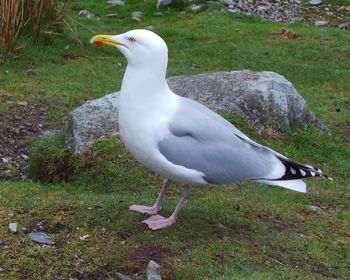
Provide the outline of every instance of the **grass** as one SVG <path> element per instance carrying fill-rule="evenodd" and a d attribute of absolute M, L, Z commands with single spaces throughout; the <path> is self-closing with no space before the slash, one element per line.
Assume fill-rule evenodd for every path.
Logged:
<path fill-rule="evenodd" d="M 350 95 L 350 64 L 349 31 L 296 24 L 277 24 L 250 17 L 216 12 L 218 5 L 207 5 L 200 14 L 187 10 L 182 15 L 177 8 L 163 10 L 164 17 L 153 16 L 155 2 L 130 1 L 123 7 L 106 8 L 104 1 L 74 1 L 68 22 L 76 29 L 84 45 L 81 49 L 72 35 L 58 36 L 50 35 L 37 42 L 24 38 L 25 48 L 18 59 L 7 58 L 0 68 L 0 115 L 3 120 L 10 120 L 21 111 L 16 107 L 8 108 L 5 102 L 5 93 L 10 93 L 12 100 L 39 104 L 46 113 L 46 121 L 51 127 L 62 128 L 66 122 L 68 112 L 85 101 L 119 89 L 126 62 L 117 51 L 111 48 L 95 48 L 87 43 L 94 34 L 114 34 L 151 25 L 168 43 L 170 56 L 168 74 L 173 75 L 244 69 L 277 71 L 291 81 L 307 101 L 310 108 L 333 132 L 332 137 L 326 137 L 313 128 L 278 135 L 276 139 L 256 135 L 250 126 L 236 118 L 226 116 L 254 139 L 299 161 L 318 166 L 334 178 L 334 182 L 317 179 L 308 181 L 309 192 L 305 195 L 278 188 L 247 183 L 227 186 L 193 188 L 190 199 L 184 208 L 176 225 L 163 231 L 151 232 L 139 223 L 145 216 L 128 212 L 128 205 L 135 203 L 153 204 L 159 190 L 161 178 L 144 169 L 127 154 L 117 138 L 97 143 L 88 153 L 79 159 L 78 169 L 67 183 L 0 182 L 0 268 L 0 279 L 109 279 L 115 279 L 113 272 L 118 271 L 130 275 L 143 271 L 150 258 L 162 264 L 163 279 L 350 279 L 348 251 L 350 245 L 349 226 L 350 112 L 348 108 Z M 40 229 L 40 225 L 54 238 L 55 246 L 41 247 L 31 243 L 26 234 L 29 230 Z M 175 207 L 181 190 L 179 185 L 170 190 L 161 214 L 169 215 Z M 269 33 L 286 27 L 298 35 L 297 39 L 289 40 Z M 76 16 L 80 9 L 88 9 L 99 17 L 90 20 Z M 131 21 L 131 11 L 143 10 L 142 23 Z M 20 233 L 14 235 L 8 231 L 8 222 L 17 221 Z M 310 211 L 309 205 L 321 206 L 321 213 Z M 51 143 L 58 149 L 62 148 L 58 138 Z M 118 12 L 117 18 L 108 18 L 105 14 Z M 37 149 L 36 154 L 45 154 L 46 150 Z M 83 235 L 90 235 L 86 240 L 79 240 Z M 25 74 L 28 69 L 34 71 L 33 75 Z M 200 68 L 191 68 L 196 63 Z"/>

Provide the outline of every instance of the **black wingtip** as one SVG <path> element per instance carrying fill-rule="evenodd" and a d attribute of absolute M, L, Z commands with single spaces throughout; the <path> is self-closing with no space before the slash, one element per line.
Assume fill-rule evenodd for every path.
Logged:
<path fill-rule="evenodd" d="M 320 169 L 309 165 L 303 165 L 286 158 L 281 157 L 277 156 L 277 157 L 284 165 L 286 169 L 285 174 L 280 178 L 276 180 L 289 180 L 302 179 L 310 177 L 323 177 L 329 180 L 333 181 L 333 178 L 324 174 Z"/>

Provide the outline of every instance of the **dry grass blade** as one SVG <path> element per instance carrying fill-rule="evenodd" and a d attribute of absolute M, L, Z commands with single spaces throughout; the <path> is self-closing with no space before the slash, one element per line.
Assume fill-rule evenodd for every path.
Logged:
<path fill-rule="evenodd" d="M 21 33 L 25 31 L 32 36 L 38 37 L 44 24 L 58 24 L 63 23 L 63 20 L 67 13 L 72 0 L 35 0 L 37 1 L 29 0 L 0 0 L 0 47 L 2 51 L 7 54 L 13 53 L 16 49 L 15 45 Z"/>

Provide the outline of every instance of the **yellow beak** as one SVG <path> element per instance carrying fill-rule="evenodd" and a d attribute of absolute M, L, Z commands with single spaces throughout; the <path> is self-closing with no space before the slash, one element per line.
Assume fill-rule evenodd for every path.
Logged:
<path fill-rule="evenodd" d="M 90 41 L 90 43 L 95 45 L 98 46 L 108 45 L 109 46 L 124 45 L 112 39 L 112 37 L 115 35 L 95 35 Z"/>

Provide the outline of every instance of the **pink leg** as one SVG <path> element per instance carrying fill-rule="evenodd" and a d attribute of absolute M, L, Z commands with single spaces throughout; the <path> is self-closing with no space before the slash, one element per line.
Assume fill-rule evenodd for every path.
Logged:
<path fill-rule="evenodd" d="M 151 215 L 157 214 L 160 211 L 162 202 L 164 198 L 165 194 L 167 190 L 170 186 L 171 182 L 169 179 L 165 179 L 161 190 L 158 196 L 156 203 L 152 207 L 148 206 L 138 205 L 133 205 L 129 207 L 129 210 L 141 213 L 145 213 Z"/>
<path fill-rule="evenodd" d="M 171 216 L 167 218 L 163 217 L 159 215 L 154 215 L 147 219 L 142 222 L 145 223 L 149 226 L 150 229 L 155 230 L 165 228 L 170 226 L 175 223 L 178 215 L 189 195 L 190 191 L 189 185 L 185 185 L 184 188 L 183 192 L 181 196 L 180 200 Z"/>

